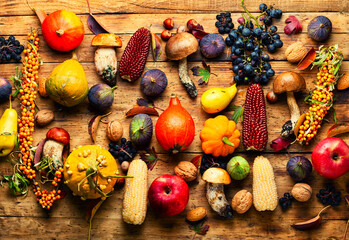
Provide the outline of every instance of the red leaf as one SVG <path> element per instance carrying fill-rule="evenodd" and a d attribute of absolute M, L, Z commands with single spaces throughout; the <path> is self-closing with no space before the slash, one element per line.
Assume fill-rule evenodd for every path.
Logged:
<path fill-rule="evenodd" d="M 199 155 L 195 157 L 191 160 L 191 164 L 192 162 L 196 167 L 198 170 L 201 164 L 201 160 L 202 156 L 200 155 Z"/>
<path fill-rule="evenodd" d="M 315 52 L 314 48 L 311 48 L 308 52 L 302 59 L 297 66 L 298 71 L 299 70 L 303 70 L 305 69 L 315 60 L 316 56 L 316 50 Z"/>
<path fill-rule="evenodd" d="M 44 139 L 39 143 L 35 152 L 34 159 L 34 166 L 38 164 L 39 163 L 41 159 L 41 155 L 43 150 L 44 145 L 47 139 L 46 138 Z M 38 170 L 38 166 L 36 166 L 37 171 Z"/>
<path fill-rule="evenodd" d="M 155 109 L 151 107 L 141 106 L 134 106 L 133 108 L 129 110 L 126 114 L 126 117 L 128 117 L 136 115 L 142 113 L 146 113 L 144 114 L 159 116 L 159 114 Z"/>
<path fill-rule="evenodd" d="M 198 39 L 201 39 L 205 36 L 209 34 L 209 33 L 206 32 L 202 30 L 192 30 L 192 34 Z"/>
<path fill-rule="evenodd" d="M 277 137 L 279 138 L 274 139 L 270 145 L 273 150 L 275 151 L 279 151 L 287 148 L 291 143 L 291 141 L 283 139 L 282 137 Z"/>
<path fill-rule="evenodd" d="M 286 25 L 287 24 L 284 29 L 285 34 L 289 35 L 293 33 L 296 34 L 301 32 L 302 31 L 302 27 L 301 24 L 298 19 L 294 16 L 291 16 L 285 20 Z"/>

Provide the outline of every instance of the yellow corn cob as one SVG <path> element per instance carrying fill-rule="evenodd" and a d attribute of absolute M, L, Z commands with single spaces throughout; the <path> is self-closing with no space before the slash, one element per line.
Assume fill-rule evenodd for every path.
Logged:
<path fill-rule="evenodd" d="M 133 178 L 125 178 L 125 189 L 124 194 L 122 215 L 125 222 L 130 224 L 139 225 L 143 223 L 145 219 L 146 215 L 147 207 L 147 193 L 148 189 L 147 182 L 148 178 L 147 173 L 147 166 L 145 162 L 141 160 L 134 160 L 130 163 L 127 176 L 133 176 Z"/>
<path fill-rule="evenodd" d="M 278 200 L 277 189 L 275 181 L 273 169 L 268 159 L 262 156 L 259 156 L 255 158 L 253 166 L 253 202 L 255 207 L 257 211 L 262 211 L 269 210 L 273 211 L 278 205 Z"/>

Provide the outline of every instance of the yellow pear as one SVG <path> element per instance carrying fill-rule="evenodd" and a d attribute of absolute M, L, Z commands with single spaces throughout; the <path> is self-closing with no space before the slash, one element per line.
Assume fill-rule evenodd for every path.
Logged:
<path fill-rule="evenodd" d="M 213 113 L 217 113 L 225 109 L 230 103 L 235 96 L 237 91 L 236 84 L 233 85 L 227 88 L 211 88 L 204 92 L 201 98 L 201 104 L 204 111 L 211 114 Z"/>
<path fill-rule="evenodd" d="M 15 143 L 17 135 L 17 114 L 16 110 L 12 109 L 11 102 L 10 103 L 10 108 L 6 109 L 2 116 L 0 120 L 0 157 L 6 156 L 11 153 L 15 145 Z"/>

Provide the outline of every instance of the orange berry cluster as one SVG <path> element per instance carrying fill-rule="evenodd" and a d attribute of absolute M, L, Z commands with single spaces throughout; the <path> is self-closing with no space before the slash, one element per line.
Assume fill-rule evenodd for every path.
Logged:
<path fill-rule="evenodd" d="M 40 54 L 38 53 L 39 45 L 39 40 L 37 32 L 34 30 L 28 34 L 26 49 L 24 50 L 25 56 L 23 63 L 21 81 L 22 79 L 22 89 L 18 90 L 21 95 L 20 99 L 21 103 L 21 117 L 18 121 L 19 129 L 18 135 L 20 152 L 19 157 L 21 158 L 22 162 L 20 169 L 28 179 L 32 179 L 34 183 L 33 188 L 34 192 L 37 197 L 36 199 L 43 208 L 50 209 L 54 201 L 61 198 L 61 191 L 54 189 L 49 192 L 46 190 L 41 190 L 37 181 L 35 181 L 36 174 L 32 164 L 32 156 L 30 150 L 30 148 L 33 143 L 34 122 L 35 106 L 35 100 L 37 96 L 37 92 L 38 70 L 40 66 Z M 59 168 L 55 173 L 54 179 L 51 183 L 55 189 L 57 187 L 62 178 L 63 168 Z"/>
<path fill-rule="evenodd" d="M 46 190 L 41 190 L 39 186 L 38 182 L 35 182 L 33 186 L 33 190 L 35 195 L 37 196 L 36 200 L 43 208 L 50 209 L 55 201 L 61 198 L 61 190 L 57 189 L 58 190 L 54 189 L 49 192 Z M 57 187 L 62 178 L 63 169 L 61 166 L 55 173 L 55 177 L 51 183 L 54 187 Z"/>
<path fill-rule="evenodd" d="M 317 74 L 316 88 L 313 90 L 310 101 L 313 102 L 305 116 L 305 120 L 299 128 L 297 140 L 304 144 L 308 145 L 310 140 L 316 135 L 318 130 L 321 126 L 322 121 L 330 108 L 332 107 L 333 97 L 333 87 L 336 83 L 337 79 L 336 75 L 334 75 L 334 71 L 336 66 L 331 63 L 338 61 L 343 56 L 335 54 L 330 54 L 323 63 L 322 67 Z"/>
<path fill-rule="evenodd" d="M 18 121 L 19 131 L 18 135 L 20 155 L 19 156 L 22 160 L 23 165 L 19 169 L 25 174 L 28 179 L 35 179 L 35 171 L 32 167 L 32 162 L 30 150 L 30 147 L 33 143 L 34 122 L 35 106 L 35 100 L 37 96 L 36 86 L 36 82 L 35 82 L 38 78 L 38 69 L 40 66 L 40 55 L 38 54 L 39 40 L 36 30 L 34 30 L 29 33 L 27 38 L 28 42 L 24 51 L 25 57 L 23 61 L 22 74 L 21 78 L 22 82 L 22 89 L 18 90 L 21 95 L 20 99 L 21 103 L 21 117 Z"/>

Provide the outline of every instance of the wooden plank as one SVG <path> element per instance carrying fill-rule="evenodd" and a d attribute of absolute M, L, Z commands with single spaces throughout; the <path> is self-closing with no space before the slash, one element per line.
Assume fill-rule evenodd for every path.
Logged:
<path fill-rule="evenodd" d="M 228 238 L 229 234 L 234 234 L 234 237 L 242 237 L 250 239 L 274 238 L 278 239 L 286 237 L 304 239 L 310 236 L 318 236 L 317 239 L 324 239 L 330 236 L 342 236 L 348 214 L 346 204 L 343 199 L 340 206 L 329 209 L 323 216 L 325 221 L 319 229 L 308 232 L 302 232 L 292 229 L 289 225 L 296 222 L 306 220 L 316 215 L 323 206 L 314 195 L 324 186 L 327 181 L 314 172 L 310 181 L 313 191 L 313 195 L 310 201 L 305 203 L 293 202 L 292 206 L 285 212 L 279 207 L 273 212 L 257 212 L 253 207 L 244 215 L 235 214 L 234 220 L 224 220 L 219 217 L 210 209 L 205 196 L 205 182 L 200 179 L 190 184 L 190 199 L 185 211 L 175 217 L 165 218 L 157 216 L 149 207 L 145 223 L 140 227 L 130 226 L 122 222 L 121 210 L 123 191 L 118 189 L 100 208 L 93 223 L 93 239 L 103 238 L 108 239 L 116 235 L 128 238 L 144 238 L 144 236 L 157 239 L 165 236 L 171 238 L 191 238 L 193 234 L 188 228 L 184 220 L 186 212 L 197 206 L 204 206 L 208 211 L 208 223 L 211 227 L 206 238 Z M 87 202 L 74 197 L 70 194 L 63 200 L 59 200 L 50 214 L 50 218 L 41 210 L 32 193 L 24 200 L 16 204 L 9 196 L 6 188 L 0 188 L 0 219 L 5 221 L 0 221 L 1 235 L 14 237 L 18 235 L 12 225 L 17 220 L 24 229 L 19 234 L 34 235 L 38 230 L 40 234 L 45 233 L 49 236 L 56 233 L 56 229 L 60 230 L 64 228 L 64 232 L 59 233 L 62 239 L 69 239 L 86 238 L 88 225 L 84 219 Z M 266 154 L 274 168 L 279 197 L 290 191 L 294 183 L 290 177 L 285 173 L 285 166 L 288 160 L 287 155 Z M 149 171 L 149 184 L 157 177 L 163 174 L 173 174 L 173 167 L 181 160 L 189 160 L 196 155 L 190 154 L 181 154 L 173 158 L 168 155 L 161 155 L 161 158 L 167 162 L 159 162 L 153 171 Z M 226 187 L 226 195 L 229 201 L 233 198 L 234 194 L 242 188 L 252 192 L 252 172 L 246 180 L 236 181 Z M 337 180 L 335 185 L 342 193 L 346 191 L 346 183 L 349 178 L 349 174 Z M 249 161 L 252 168 L 253 160 L 256 154 L 241 154 Z M 0 170 L 8 169 L 8 165 L 2 162 L 0 166 Z M 59 222 L 61 227 L 52 227 Z M 310 158 L 309 153 L 304 156 Z"/>
<path fill-rule="evenodd" d="M 183 87 L 178 80 L 178 70 L 177 63 L 173 62 L 148 62 L 145 66 L 149 69 L 157 68 L 163 70 L 166 74 L 169 81 L 169 85 L 163 94 L 155 100 L 155 104 L 159 107 L 163 109 L 167 108 L 171 93 L 176 93 L 179 97 L 184 107 L 192 114 L 196 127 L 196 135 L 192 145 L 185 151 L 190 152 L 201 152 L 199 133 L 206 119 L 213 116 L 202 112 L 200 105 L 200 97 L 204 91 L 212 87 L 227 87 L 233 75 L 230 63 L 212 63 L 212 72 L 218 76 L 212 76 L 209 84 L 205 86 L 198 86 L 198 96 L 195 100 L 191 100 L 187 95 Z M 38 128 L 35 132 L 35 143 L 44 137 L 48 129 L 54 126 L 59 126 L 65 128 L 70 132 L 76 132 L 80 134 L 72 136 L 72 147 L 91 143 L 87 130 L 87 125 L 93 114 L 88 108 L 87 100 L 79 106 L 68 109 L 59 106 L 48 99 L 39 98 L 37 102 L 39 107 L 43 109 L 52 109 L 55 113 L 56 120 L 48 126 L 44 128 Z M 118 89 L 115 94 L 115 98 L 114 103 L 111 109 L 113 113 L 109 119 L 122 119 L 127 110 L 131 108 L 135 103 L 137 98 L 143 96 L 139 90 L 139 81 L 131 84 L 119 79 L 118 84 Z M 269 141 L 278 137 L 282 124 L 288 120 L 289 116 L 289 112 L 286 102 L 285 96 L 280 96 L 280 101 L 276 104 L 267 104 L 267 108 Z M 347 91 L 339 91 L 336 97 L 335 109 L 337 110 L 337 117 L 339 122 L 349 122 L 349 116 L 345 111 L 349 101 Z M 324 123 L 315 140 L 307 147 L 296 144 L 289 150 L 297 152 L 309 152 L 320 139 L 324 138 L 327 130 L 333 123 L 333 119 L 331 111 L 326 118 L 331 121 L 328 123 Z M 90 87 L 97 83 L 102 82 L 97 75 L 93 63 L 83 63 L 87 78 Z M 277 74 L 294 68 L 287 62 L 273 62 L 272 65 Z M 106 146 L 108 143 L 105 134 L 106 125 L 102 123 L 97 135 L 97 143 Z M 316 75 L 316 69 L 303 71 L 302 73 L 308 84 L 308 90 L 312 89 L 312 82 Z M 238 86 L 239 92 L 233 102 L 236 105 L 243 105 L 247 86 Z M 8 79 L 14 72 L 15 64 L 6 64 L 2 66 L 2 76 Z M 41 72 L 41 77 L 47 77 L 58 63 L 47 63 L 42 66 Z M 296 95 L 301 111 L 306 111 L 308 107 L 302 100 L 306 96 L 307 90 L 302 93 Z M 125 119 L 123 122 L 125 134 L 128 138 L 128 125 L 131 119 Z M 163 151 L 157 142 L 154 136 L 151 144 L 156 146 L 156 149 L 161 152 Z M 342 72 L 348 72 L 349 68 L 349 62 L 345 61 L 342 68 Z M 272 89 L 272 80 L 264 89 L 265 94 Z M 197 63 L 189 63 L 189 68 L 199 64 Z M 0 108 L 2 111 L 7 107 L 4 103 Z M 12 104 L 18 108 L 18 100 Z M 242 143 L 237 151 L 243 151 Z M 344 138 L 349 140 L 349 136 L 345 134 Z M 272 151 L 268 144 L 267 151 Z M 241 131 L 241 124 L 237 125 Z M 192 77 L 196 81 L 198 77 Z M 226 113 L 228 117 L 232 113 Z M 156 117 L 153 117 L 153 121 L 156 121 Z"/>
<path fill-rule="evenodd" d="M 284 46 L 275 53 L 271 54 L 267 52 L 272 60 L 279 61 L 286 60 L 285 54 L 286 48 L 297 40 L 303 42 L 307 48 L 315 47 L 313 48 L 318 50 L 318 44 L 310 39 L 306 34 L 300 34 L 296 36 L 288 36 L 282 33 L 281 34 L 281 39 L 284 43 Z M 43 60 L 45 63 L 50 62 L 60 63 L 70 58 L 71 58 L 72 52 L 58 52 L 53 50 L 46 44 L 40 35 L 41 46 L 39 51 Z M 94 62 L 94 53 L 97 48 L 95 47 L 91 47 L 91 41 L 94 35 L 86 35 L 80 46 L 75 50 L 80 62 Z M 346 34 L 332 34 L 329 40 L 323 43 L 327 45 L 334 45 L 339 43 L 339 47 L 343 54 L 345 60 L 349 60 L 349 46 L 345 43 L 349 41 L 349 36 Z M 230 61 L 230 47 L 226 47 L 224 53 L 218 57 L 213 59 L 205 59 L 207 62 Z M 116 49 L 118 61 L 120 61 L 121 57 L 128 42 L 132 35 L 120 35 L 123 42 L 123 46 Z M 204 59 L 199 48 L 198 51 L 188 57 L 188 61 L 193 61 L 200 62 Z M 163 51 L 158 61 L 159 62 L 168 61 L 164 50 L 167 42 L 162 42 L 162 47 Z M 15 36 L 21 43 L 25 43 L 27 37 L 23 36 Z M 147 61 L 154 61 L 151 53 L 149 53 Z"/>
<path fill-rule="evenodd" d="M 181 25 L 186 25 L 187 21 L 193 18 L 203 25 L 207 32 L 217 32 L 217 28 L 215 26 L 216 18 L 216 14 L 176 14 L 174 13 L 170 15 L 166 14 L 100 14 L 95 17 L 109 30 L 117 34 L 132 34 L 141 27 L 150 27 L 151 31 L 156 33 L 160 33 L 164 30 L 163 21 L 170 16 L 175 22 L 174 30 L 170 32 L 175 32 L 176 28 Z M 308 13 L 285 13 L 281 20 L 274 19 L 273 24 L 278 27 L 280 33 L 282 33 L 285 25 L 284 20 L 291 15 L 295 16 L 300 20 L 302 20 L 303 32 L 307 33 L 307 27 L 311 19 L 320 15 L 326 15 L 331 21 L 333 26 L 332 33 L 348 33 L 349 31 L 347 24 L 346 24 L 349 20 L 349 13 L 347 12 L 338 13 L 328 12 L 316 12 Z M 0 16 L 0 33 L 8 35 L 26 35 L 30 28 L 40 28 L 40 21 L 34 16 Z M 87 19 L 88 15 L 79 15 L 84 25 L 86 34 L 92 34 L 87 25 Z M 232 13 L 232 19 L 236 28 L 238 26 L 237 19 L 242 15 L 239 13 Z M 296 35 L 292 38 L 296 39 L 298 35 Z"/>
<path fill-rule="evenodd" d="M 240 12 L 243 10 L 240 5 L 240 1 L 228 1 L 224 0 L 208 1 L 193 1 L 171 0 L 167 1 L 161 0 L 152 1 L 142 0 L 122 0 L 118 1 L 108 0 L 101 2 L 97 0 L 89 0 L 93 13 L 149 13 L 153 14 L 166 13 L 206 13 L 231 11 L 232 12 Z M 348 11 L 348 2 L 340 0 L 326 1 L 319 0 L 303 1 L 291 1 L 293 0 L 281 1 L 266 0 L 262 1 L 268 5 L 273 5 L 277 8 L 279 8 L 285 12 L 312 12 L 316 11 L 320 12 L 327 11 L 335 12 Z M 76 13 L 87 13 L 88 11 L 87 5 L 85 0 L 77 0 L 75 1 L 63 0 L 51 2 L 46 2 L 44 4 L 39 0 L 30 0 L 31 7 L 40 8 L 49 13 L 57 10 L 64 9 L 70 10 Z M 25 1 L 15 1 L 6 0 L 0 2 L 1 15 L 31 15 L 32 13 Z M 246 7 L 251 11 L 259 11 L 258 7 L 261 2 L 257 1 L 246 0 L 245 3 Z"/>

